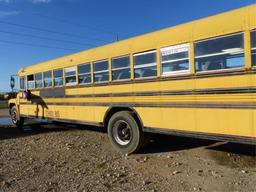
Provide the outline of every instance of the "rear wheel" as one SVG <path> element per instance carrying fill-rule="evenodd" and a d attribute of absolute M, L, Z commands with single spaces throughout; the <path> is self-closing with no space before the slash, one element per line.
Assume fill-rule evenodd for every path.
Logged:
<path fill-rule="evenodd" d="M 139 125 L 136 121 L 133 113 L 128 111 L 120 111 L 122 112 L 118 112 L 111 117 L 109 122 L 108 125 L 108 136 L 112 145 L 114 146 L 114 148 L 123 153 L 129 154 L 139 150 L 141 147 L 143 143 L 144 134 L 143 133 L 140 126 Z"/>
<path fill-rule="evenodd" d="M 10 115 L 11 113 L 11 118 L 12 122 L 15 127 L 21 129 L 21 131 L 24 124 L 24 118 L 20 117 L 18 110 L 17 110 L 16 106 L 14 106 L 11 108 L 11 112 Z"/>

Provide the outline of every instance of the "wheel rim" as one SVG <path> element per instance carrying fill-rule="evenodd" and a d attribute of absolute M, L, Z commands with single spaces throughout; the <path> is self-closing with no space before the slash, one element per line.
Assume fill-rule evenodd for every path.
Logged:
<path fill-rule="evenodd" d="M 113 135 L 115 139 L 116 142 L 120 145 L 124 146 L 130 143 L 132 134 L 131 133 L 131 129 L 128 123 L 122 120 L 119 120 L 114 124 L 113 129 Z"/>
<path fill-rule="evenodd" d="M 16 110 L 13 110 L 11 116 L 13 123 L 16 124 L 18 120 L 17 119 L 17 114 Z"/>

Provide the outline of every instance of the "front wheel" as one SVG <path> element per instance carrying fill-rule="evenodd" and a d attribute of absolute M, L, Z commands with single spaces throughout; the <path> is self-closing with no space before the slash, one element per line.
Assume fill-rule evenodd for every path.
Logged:
<path fill-rule="evenodd" d="M 19 113 L 16 107 L 17 106 L 14 106 L 11 108 L 11 112 L 10 113 L 12 122 L 15 127 L 21 129 L 21 131 L 24 123 L 24 118 L 20 117 Z"/>
<path fill-rule="evenodd" d="M 143 140 L 144 136 L 142 131 L 141 128 L 136 121 L 132 112 L 126 111 L 120 111 L 122 112 L 118 112 L 112 116 L 108 124 L 108 136 L 111 143 L 114 147 L 114 148 L 123 153 L 129 154 L 139 150 L 143 143 Z"/>

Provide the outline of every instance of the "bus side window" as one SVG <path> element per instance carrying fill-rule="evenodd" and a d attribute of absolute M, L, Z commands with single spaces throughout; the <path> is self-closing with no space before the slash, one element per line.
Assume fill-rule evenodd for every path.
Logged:
<path fill-rule="evenodd" d="M 52 71 L 46 71 L 48 72 L 44 72 L 44 86 L 45 88 L 52 87 Z"/>
<path fill-rule="evenodd" d="M 42 88 L 43 83 L 42 82 L 42 73 L 38 73 L 36 74 L 35 75 L 35 88 Z"/>
<path fill-rule="evenodd" d="M 102 61 L 96 62 L 93 63 L 94 69 L 94 82 L 97 83 L 109 81 L 109 62 L 106 60 Z"/>
<path fill-rule="evenodd" d="M 54 70 L 53 74 L 54 76 L 54 86 L 57 87 L 63 86 L 63 69 L 58 69 Z"/>
<path fill-rule="evenodd" d="M 91 83 L 91 64 L 89 63 L 85 64 L 78 65 L 78 80 L 79 84 L 86 84 Z"/>
<path fill-rule="evenodd" d="M 222 37 L 219 37 L 207 40 L 201 41 L 195 43 L 195 56 L 196 70 L 199 71 L 206 71 L 226 69 L 240 68 L 244 66 L 245 62 L 244 53 L 244 44 L 243 35 L 241 32 L 240 34 L 230 35 Z"/>
<path fill-rule="evenodd" d="M 251 41 L 252 55 L 252 65 L 255 66 L 256 66 L 256 31 L 255 30 L 251 32 Z"/>
<path fill-rule="evenodd" d="M 20 77 L 19 84 L 20 91 L 21 90 L 25 90 L 26 88 L 26 77 Z"/>
<path fill-rule="evenodd" d="M 124 57 L 113 58 L 112 61 L 112 77 L 113 81 L 124 80 L 130 79 L 131 74 L 130 69 L 130 56 L 122 56 Z"/>
<path fill-rule="evenodd" d="M 133 59 L 134 57 L 134 73 L 135 79 L 146 77 L 153 77 L 157 75 L 157 71 L 156 54 L 156 50 L 152 51 L 150 51 L 137 54 L 134 54 Z"/>
<path fill-rule="evenodd" d="M 28 75 L 27 77 L 28 85 L 28 89 L 34 89 L 35 88 L 35 84 L 34 75 Z"/>
<path fill-rule="evenodd" d="M 76 71 L 77 67 L 76 66 L 74 67 L 65 68 L 65 84 L 68 86 L 75 85 L 77 81 L 76 80 Z"/>
<path fill-rule="evenodd" d="M 184 72 L 189 72 L 189 44 L 183 44 L 181 45 L 177 45 L 169 47 L 163 48 L 159 51 L 161 51 L 161 56 L 162 74 L 165 75 L 169 75 Z"/>

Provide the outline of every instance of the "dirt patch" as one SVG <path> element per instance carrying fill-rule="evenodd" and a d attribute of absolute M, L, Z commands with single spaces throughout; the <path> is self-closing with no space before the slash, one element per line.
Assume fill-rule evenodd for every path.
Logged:
<path fill-rule="evenodd" d="M 108 140 L 107 136 L 104 130 L 96 127 L 78 126 L 72 128 L 65 126 L 44 125 L 32 124 L 32 130 L 22 133 L 11 126 L 0 126 L 0 191 L 101 191 L 196 191 L 256 191 L 256 170 L 255 147 L 246 145 L 227 143 L 218 143 L 211 141 L 159 135 L 155 135 L 150 145 L 137 154 L 126 156 L 114 151 Z"/>

